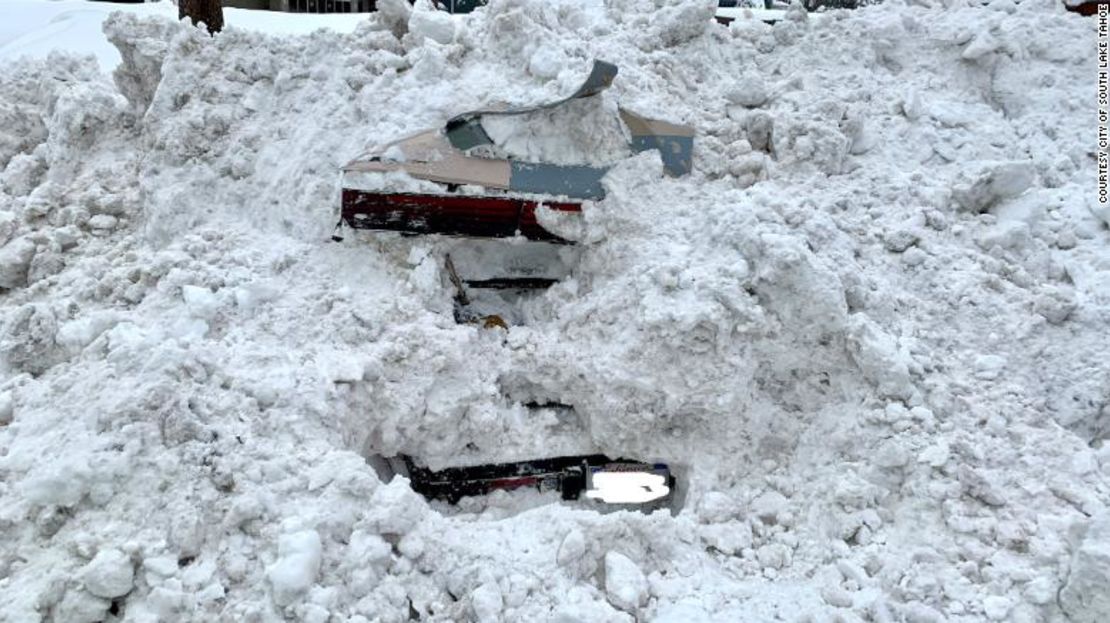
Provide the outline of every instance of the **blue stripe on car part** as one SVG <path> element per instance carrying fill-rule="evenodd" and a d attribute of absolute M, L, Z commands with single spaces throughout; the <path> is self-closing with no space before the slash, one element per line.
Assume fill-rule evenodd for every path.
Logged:
<path fill-rule="evenodd" d="M 606 194 L 600 181 L 609 169 L 580 165 L 560 165 L 511 161 L 509 188 L 514 191 L 558 195 L 586 199 L 602 199 Z"/>

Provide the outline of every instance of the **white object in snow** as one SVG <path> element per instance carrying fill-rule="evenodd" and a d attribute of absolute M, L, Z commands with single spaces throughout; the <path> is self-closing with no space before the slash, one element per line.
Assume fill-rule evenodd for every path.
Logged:
<path fill-rule="evenodd" d="M 591 474 L 589 488 L 586 492 L 587 497 L 615 504 L 641 504 L 660 499 L 668 495 L 670 491 L 664 476 L 644 471 L 600 471 Z"/>

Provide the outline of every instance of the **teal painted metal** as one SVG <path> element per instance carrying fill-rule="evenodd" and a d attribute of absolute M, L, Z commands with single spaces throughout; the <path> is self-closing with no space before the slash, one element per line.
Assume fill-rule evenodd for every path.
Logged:
<path fill-rule="evenodd" d="M 585 81 L 569 96 L 552 102 L 530 106 L 486 109 L 466 112 L 451 118 L 447 124 L 447 136 L 453 146 L 461 150 L 492 142 L 480 126 L 480 118 L 484 116 L 506 116 L 519 115 L 557 107 L 571 100 L 594 96 L 610 86 L 619 71 L 616 65 L 603 61 L 595 60 Z"/>
<path fill-rule="evenodd" d="M 608 167 L 594 167 L 579 165 L 560 165 L 511 161 L 510 190 L 524 192 L 557 195 L 563 195 L 574 198 L 591 199 L 601 199 L 606 194 L 600 180 L 608 172 Z"/>

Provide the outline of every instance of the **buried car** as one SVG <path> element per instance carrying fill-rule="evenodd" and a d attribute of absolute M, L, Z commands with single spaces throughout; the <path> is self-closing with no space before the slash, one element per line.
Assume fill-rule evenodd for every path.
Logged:
<path fill-rule="evenodd" d="M 408 477 L 413 490 L 429 499 L 456 504 L 464 497 L 481 496 L 500 490 L 530 489 L 542 492 L 558 492 L 563 500 L 581 500 L 584 496 L 595 509 L 634 509 L 650 510 L 666 506 L 674 496 L 676 480 L 667 464 L 621 458 L 611 459 L 603 454 L 547 458 L 525 461 L 475 465 L 434 470 L 421 466 L 411 457 L 404 455 L 390 459 L 382 459 L 389 471 Z"/>
<path fill-rule="evenodd" d="M 489 238 L 521 237 L 552 243 L 572 243 L 544 227 L 537 215 L 540 206 L 563 214 L 580 213 L 583 200 L 603 199 L 605 192 L 601 182 L 609 166 L 573 165 L 479 156 L 473 150 L 495 144 L 481 122 L 483 118 L 525 115 L 558 107 L 571 101 L 596 96 L 610 86 L 619 71 L 614 64 L 595 60 L 585 82 L 569 96 L 550 103 L 518 108 L 501 107 L 464 113 L 449 119 L 444 128 L 428 130 L 390 144 L 375 153 L 354 159 L 343 168 L 344 175 L 360 173 L 401 174 L 438 185 L 438 192 L 400 192 L 381 189 L 366 189 L 343 185 L 340 224 L 356 229 L 397 231 L 412 234 L 435 234 Z M 690 172 L 694 131 L 691 127 L 644 117 L 622 108 L 618 109 L 632 152 L 659 150 L 667 174 L 677 176 Z M 477 192 L 458 192 L 462 186 L 475 188 Z"/>
<path fill-rule="evenodd" d="M 570 95 L 549 103 L 523 107 L 494 107 L 455 115 L 441 128 L 426 130 L 350 161 L 344 168 L 340 219 L 333 239 L 341 241 L 343 228 L 396 232 L 409 236 L 438 235 L 460 239 L 442 247 L 446 252 L 441 261 L 455 291 L 455 317 L 458 322 L 505 327 L 527 322 L 523 302 L 567 276 L 577 258 L 572 232 L 586 202 L 603 199 L 606 192 L 602 179 L 612 166 L 579 162 L 604 162 L 653 149 L 660 154 L 665 174 L 677 177 L 691 172 L 694 128 L 639 115 L 617 105 L 614 119 L 602 105 L 589 103 L 612 84 L 619 70 L 615 64 L 595 60 L 586 79 Z M 573 145 L 579 158 L 570 163 L 504 156 L 505 150 L 490 135 L 499 127 L 528 128 L 528 120 L 542 122 L 537 132 L 547 140 Z M 591 142 L 590 130 L 582 130 L 580 114 L 595 114 L 610 131 L 604 147 L 579 144 Z M 549 123 L 552 110 L 571 126 Z M 582 102 L 581 107 L 554 111 L 570 102 Z"/>

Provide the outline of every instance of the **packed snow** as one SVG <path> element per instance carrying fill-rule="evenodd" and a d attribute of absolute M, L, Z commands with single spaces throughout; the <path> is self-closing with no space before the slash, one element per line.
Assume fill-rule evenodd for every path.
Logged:
<path fill-rule="evenodd" d="M 110 14 L 102 28 L 119 61 L 74 44 L 67 53 L 63 30 L 32 41 L 0 28 L 0 614 L 10 621 L 682 621 L 1104 621 L 1110 619 L 1110 363 L 1110 212 L 1095 202 L 1095 23 L 1048 0 L 898 1 L 812 18 L 796 8 L 774 26 L 748 19 L 717 26 L 709 0 L 496 0 L 471 15 L 450 17 L 419 1 L 381 0 L 381 12 L 359 18 L 353 30 L 276 35 L 271 24 L 303 17 L 231 13 L 218 36 L 175 21 L 168 7 Z M 668 179 L 654 152 L 619 159 L 605 179 L 606 199 L 586 205 L 570 276 L 524 304 L 511 328 L 456 324 L 442 258 L 466 241 L 366 234 L 331 243 L 343 163 L 468 110 L 552 101 L 574 90 L 595 57 L 620 64 L 610 91 L 502 137 L 530 156 L 589 157 L 612 147 L 614 107 L 697 127 L 693 175 Z M 367 459 L 405 452 L 433 467 L 540 456 L 562 442 L 582 451 L 665 460 L 681 477 L 675 509 L 604 514 L 538 494 L 501 492 L 452 507 L 417 496 L 403 476 L 384 482 Z M 573 429 L 524 407 L 533 400 L 570 404 L 579 420 Z M 67 24 L 101 23 L 103 5 L 64 2 Z M 597 144 L 576 153 L 567 137 Z M 0 4 L 4 18 L 29 2 Z"/>

